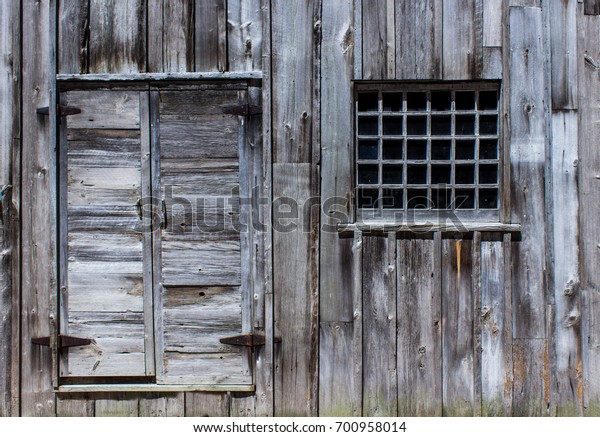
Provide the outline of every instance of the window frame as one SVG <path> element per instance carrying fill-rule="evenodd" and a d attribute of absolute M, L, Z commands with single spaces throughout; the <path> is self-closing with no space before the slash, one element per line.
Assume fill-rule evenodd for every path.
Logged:
<path fill-rule="evenodd" d="M 508 176 L 503 114 L 503 89 L 501 80 L 445 81 L 361 81 L 353 81 L 352 100 L 353 138 L 352 159 L 353 212 L 355 221 L 368 223 L 375 222 L 398 224 L 434 223 L 439 224 L 450 222 L 479 223 L 499 223 L 506 217 Z M 402 107 L 398 111 L 386 113 L 393 117 L 403 117 L 402 133 L 394 138 L 402 142 L 402 158 L 386 164 L 402 166 L 402 183 L 395 187 L 404 191 L 402 209 L 373 208 L 359 208 L 359 180 L 358 169 L 360 164 L 379 165 L 379 180 L 369 188 L 377 189 L 379 194 L 387 188 L 382 178 L 382 166 L 386 161 L 383 157 L 383 117 L 387 115 L 382 106 L 382 93 L 394 93 L 442 91 L 478 91 L 493 90 L 497 91 L 497 108 L 484 113 L 495 114 L 497 118 L 497 131 L 495 136 L 497 143 L 497 156 L 489 162 L 497 166 L 497 183 L 486 186 L 478 183 L 477 175 L 471 185 L 476 193 L 480 186 L 497 190 L 497 209 L 408 209 L 406 190 L 410 188 L 407 184 L 406 168 L 408 159 L 406 155 L 407 125 L 406 116 L 422 114 L 427 117 L 426 134 L 419 136 L 428 142 L 427 150 L 431 150 L 431 113 L 445 114 L 452 117 L 451 134 L 442 136 L 452 142 L 450 159 L 438 164 L 452 165 L 452 175 L 457 161 L 454 152 L 455 141 L 462 139 L 454 133 L 454 116 L 457 112 L 454 107 L 453 97 L 451 110 L 431 112 L 429 99 L 425 110 L 408 112 L 405 106 L 405 94 L 402 99 Z M 377 140 L 377 159 L 367 160 L 359 159 L 359 137 L 364 137 L 358 133 L 359 112 L 361 116 L 378 116 L 377 135 L 372 135 L 372 141 Z M 359 93 L 369 92 L 378 91 L 378 110 L 373 112 L 359 111 L 358 102 Z M 476 173 L 480 159 L 478 155 L 479 146 L 478 119 L 482 112 L 476 107 L 472 110 L 464 110 L 465 113 L 477 114 L 473 134 L 461 138 L 476 141 L 472 159 L 467 164 L 473 163 Z M 429 175 L 432 160 L 429 153 L 421 164 L 427 165 Z M 425 187 L 430 194 L 433 185 L 429 176 Z M 453 180 L 449 187 L 454 193 L 455 184 Z M 482 160 L 484 165 L 488 160 Z"/>

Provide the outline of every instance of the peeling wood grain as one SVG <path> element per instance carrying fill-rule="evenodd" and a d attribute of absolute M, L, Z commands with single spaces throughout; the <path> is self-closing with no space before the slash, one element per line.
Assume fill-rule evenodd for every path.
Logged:
<path fill-rule="evenodd" d="M 519 417 L 530 417 L 543 416 L 547 415 L 550 406 L 549 402 L 548 371 L 549 361 L 546 339 L 514 339 L 513 341 L 514 377 L 514 392 L 513 415 Z"/>

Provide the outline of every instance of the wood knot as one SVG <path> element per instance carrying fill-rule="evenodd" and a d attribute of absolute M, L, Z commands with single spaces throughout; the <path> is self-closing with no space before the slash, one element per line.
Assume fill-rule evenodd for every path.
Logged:
<path fill-rule="evenodd" d="M 418 348 L 418 352 L 421 354 L 425 354 L 426 352 L 426 348 L 425 346 L 421 346 Z"/>

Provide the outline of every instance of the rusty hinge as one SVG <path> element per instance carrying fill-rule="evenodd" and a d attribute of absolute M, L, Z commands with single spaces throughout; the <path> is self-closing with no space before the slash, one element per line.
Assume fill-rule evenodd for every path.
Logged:
<path fill-rule="evenodd" d="M 224 344 L 239 346 L 252 347 L 262 346 L 266 344 L 266 340 L 265 335 L 259 334 L 241 334 L 241 335 L 230 337 L 220 339 L 219 341 Z M 274 340 L 275 343 L 281 343 L 281 337 L 275 337 Z"/>
<path fill-rule="evenodd" d="M 59 343 L 58 348 L 61 349 L 80 346 L 88 345 L 92 343 L 92 339 L 79 338 L 77 337 L 63 335 L 59 335 L 58 338 Z M 42 337 L 38 338 L 33 338 L 31 343 L 48 347 L 50 346 L 50 337 Z"/>
<path fill-rule="evenodd" d="M 226 114 L 236 115 L 243 116 L 249 116 L 262 114 L 262 106 L 242 104 L 240 105 L 230 106 L 223 108 L 223 113 Z"/>
<path fill-rule="evenodd" d="M 81 113 L 81 109 L 67 106 L 66 106 L 61 105 L 57 107 L 59 108 L 58 115 L 62 117 L 65 116 L 73 115 Z M 37 113 L 43 115 L 49 115 L 49 107 L 41 107 L 36 110 Z"/>

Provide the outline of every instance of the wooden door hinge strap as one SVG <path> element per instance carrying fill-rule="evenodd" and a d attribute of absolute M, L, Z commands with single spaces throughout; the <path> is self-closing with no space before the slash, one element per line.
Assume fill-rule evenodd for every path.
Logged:
<path fill-rule="evenodd" d="M 62 117 L 65 116 L 73 115 L 81 113 L 81 109 L 67 106 L 60 105 L 58 108 L 59 108 L 58 115 Z M 49 107 L 39 107 L 41 108 L 37 108 L 36 112 L 39 114 L 44 115 L 49 115 Z"/>
<path fill-rule="evenodd" d="M 94 341 L 91 339 L 80 338 L 76 337 L 63 335 L 59 335 L 58 338 L 59 344 L 58 348 L 61 349 L 72 347 L 82 346 L 91 344 Z M 50 346 L 50 336 L 47 337 L 33 338 L 31 343 L 48 347 Z"/>
<path fill-rule="evenodd" d="M 222 338 L 219 341 L 223 344 L 233 345 L 237 346 L 254 347 L 262 346 L 266 344 L 266 337 L 261 334 L 242 334 L 237 336 Z M 281 343 L 281 337 L 274 337 L 274 343 Z"/>

